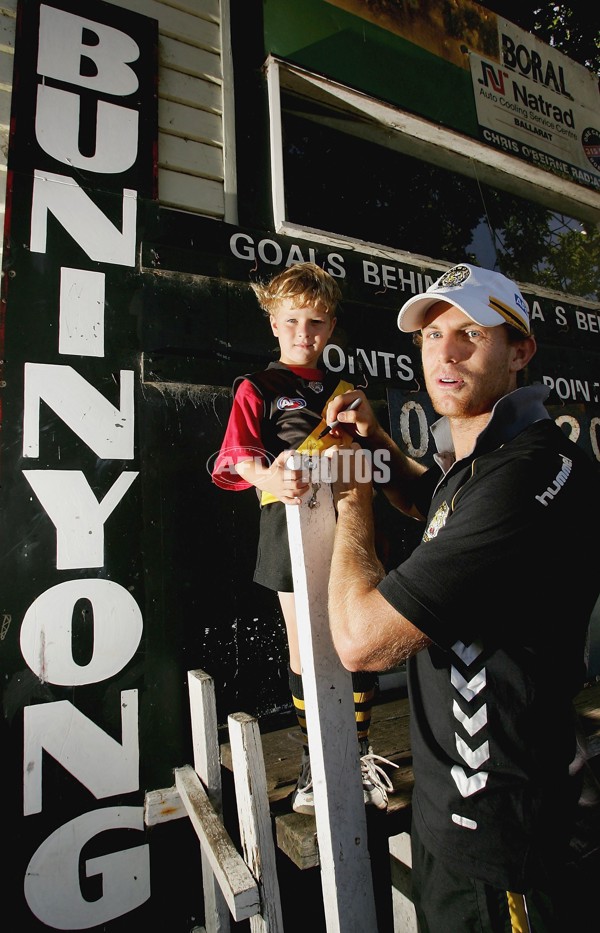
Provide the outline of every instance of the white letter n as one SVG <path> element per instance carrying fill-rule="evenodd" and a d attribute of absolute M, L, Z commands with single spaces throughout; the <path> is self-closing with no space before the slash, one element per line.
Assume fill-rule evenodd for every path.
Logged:
<path fill-rule="evenodd" d="M 137 728 L 138 700 L 136 689 L 121 692 L 122 745 L 111 737 L 66 700 L 24 707 L 24 816 L 42 811 L 42 750 L 46 751 L 92 792 L 97 799 L 137 790 L 139 783 L 139 746 Z"/>

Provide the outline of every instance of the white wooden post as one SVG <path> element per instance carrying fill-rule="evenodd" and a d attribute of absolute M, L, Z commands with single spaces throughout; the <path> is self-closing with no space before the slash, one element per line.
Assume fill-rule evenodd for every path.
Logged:
<path fill-rule="evenodd" d="M 283 923 L 272 826 L 271 821 L 261 736 L 256 718 L 243 713 L 229 715 L 228 720 L 239 827 L 244 858 L 258 884 L 261 907 L 260 913 L 249 918 L 251 933 L 283 933 Z"/>
<path fill-rule="evenodd" d="M 286 506 L 293 575 L 305 705 L 315 802 L 315 814 L 327 933 L 363 933 L 377 930 L 376 915 L 355 719 L 351 674 L 342 667 L 330 637 L 327 604 L 329 575 L 335 530 L 335 512 L 330 485 L 313 486 L 313 508 L 307 495 L 300 506 Z"/>
<path fill-rule="evenodd" d="M 418 925 L 415 908 L 412 901 L 411 886 L 411 877 L 412 861 L 410 836 L 408 832 L 403 832 L 389 838 L 389 847 L 391 864 L 394 933 L 418 933 Z"/>
<path fill-rule="evenodd" d="M 219 752 L 219 742 L 213 678 L 201 670 L 188 671 L 188 685 L 191 719 L 194 762 L 194 769 L 203 783 L 209 799 L 217 814 L 222 814 L 222 788 Z M 206 933 L 230 933 L 230 911 L 203 848 L 201 854 Z"/>

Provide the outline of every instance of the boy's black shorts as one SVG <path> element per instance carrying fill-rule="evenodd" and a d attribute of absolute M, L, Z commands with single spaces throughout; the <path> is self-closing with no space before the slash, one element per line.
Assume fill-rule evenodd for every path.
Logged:
<path fill-rule="evenodd" d="M 253 578 L 255 582 L 277 592 L 293 592 L 293 579 L 288 536 L 286 506 L 281 502 L 273 502 L 261 508 L 257 560 Z"/>

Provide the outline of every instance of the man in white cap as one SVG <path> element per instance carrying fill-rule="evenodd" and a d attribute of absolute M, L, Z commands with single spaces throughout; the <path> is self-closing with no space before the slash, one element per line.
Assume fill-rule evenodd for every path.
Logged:
<path fill-rule="evenodd" d="M 386 573 L 375 553 L 371 485 L 351 462 L 365 452 L 340 453 L 334 494 L 338 512 L 329 591 L 331 637 L 346 669 L 382 671 L 407 661 L 415 787 L 412 802 L 413 892 L 421 933 L 462 933 L 518 930 L 545 933 L 574 929 L 576 907 L 565 893 L 569 838 L 580 790 L 568 767 L 576 756 L 576 730 L 572 699 L 584 683 L 586 632 L 599 589 L 596 549 L 588 543 L 599 522 L 598 472 L 588 457 L 552 420 L 543 404 L 549 391 L 541 385 L 517 385 L 536 349 L 527 304 L 516 284 L 500 274 L 462 263 L 445 272 L 427 291 L 408 300 L 399 311 L 398 326 L 404 332 L 418 332 L 427 391 L 440 418 L 431 429 L 438 453 L 430 470 L 404 455 L 378 423 L 365 396 L 355 390 L 329 403 L 327 422 L 337 419 L 361 437 L 361 443 L 388 456 L 392 476 L 385 490 L 397 508 L 425 522 L 421 543 L 398 567 Z M 358 396 L 364 400 L 355 411 L 343 411 Z"/>

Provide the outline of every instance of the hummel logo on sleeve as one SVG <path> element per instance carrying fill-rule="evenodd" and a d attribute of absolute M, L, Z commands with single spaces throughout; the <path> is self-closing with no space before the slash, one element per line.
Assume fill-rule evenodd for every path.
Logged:
<path fill-rule="evenodd" d="M 541 495 L 536 495 L 536 499 L 546 507 L 551 502 L 560 491 L 562 487 L 566 482 L 570 474 L 572 467 L 572 460 L 561 454 L 563 465 L 556 477 L 553 484 L 546 489 Z"/>

